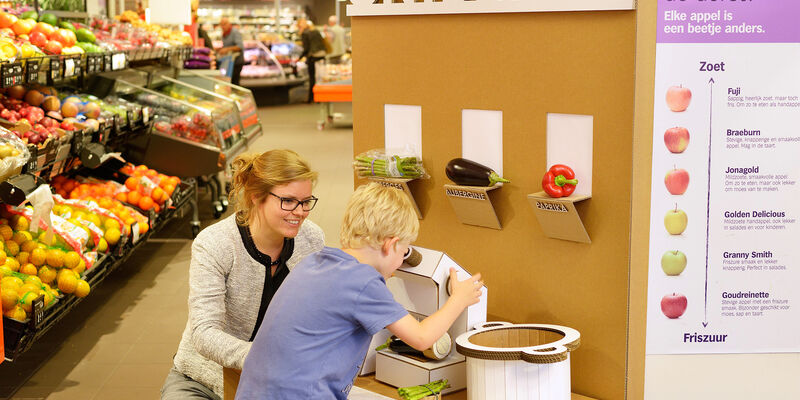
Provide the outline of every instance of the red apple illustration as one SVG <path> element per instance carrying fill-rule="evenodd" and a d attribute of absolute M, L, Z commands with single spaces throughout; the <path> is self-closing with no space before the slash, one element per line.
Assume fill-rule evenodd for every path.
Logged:
<path fill-rule="evenodd" d="M 691 98 L 691 91 L 687 88 L 680 86 L 671 86 L 668 90 L 666 94 L 666 100 L 667 104 L 671 111 L 677 112 L 681 112 L 686 110 L 690 104 Z"/>
<path fill-rule="evenodd" d="M 688 187 L 689 183 L 689 175 L 687 171 L 683 169 L 673 169 L 666 174 L 665 179 L 665 184 L 667 189 L 671 194 L 676 195 L 680 195 L 684 194 Z"/>
<path fill-rule="evenodd" d="M 687 307 L 688 303 L 687 298 L 681 294 L 673 293 L 664 296 L 660 303 L 662 311 L 664 315 L 671 319 L 676 319 L 683 315 Z"/>
<path fill-rule="evenodd" d="M 664 134 L 664 141 L 667 148 L 671 153 L 682 153 L 688 146 L 690 137 L 688 129 L 684 127 L 674 127 L 666 130 Z"/>

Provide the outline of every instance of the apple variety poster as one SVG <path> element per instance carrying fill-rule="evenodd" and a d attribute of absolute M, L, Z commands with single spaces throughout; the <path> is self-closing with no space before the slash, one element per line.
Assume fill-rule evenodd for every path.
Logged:
<path fill-rule="evenodd" d="M 800 22 L 800 0 L 774 0 L 680 1 L 658 0 L 658 25 L 656 61 L 647 331 L 647 354 L 800 352 L 800 185 Z"/>

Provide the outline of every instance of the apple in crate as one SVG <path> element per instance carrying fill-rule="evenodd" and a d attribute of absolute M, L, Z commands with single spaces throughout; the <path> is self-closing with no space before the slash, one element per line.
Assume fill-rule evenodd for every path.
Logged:
<path fill-rule="evenodd" d="M 671 153 L 682 153 L 688 147 L 690 135 L 688 129 L 684 127 L 674 127 L 666 130 L 664 134 L 664 141 L 667 148 Z"/>
<path fill-rule="evenodd" d="M 685 193 L 688 187 L 689 183 L 689 173 L 684 169 L 673 169 L 666 174 L 665 179 L 665 185 L 670 194 L 675 195 L 681 195 Z"/>
<path fill-rule="evenodd" d="M 661 309 L 665 316 L 671 319 L 676 319 L 683 315 L 686 310 L 688 305 L 687 297 L 681 294 L 673 293 L 664 296 L 661 301 Z"/>
<path fill-rule="evenodd" d="M 674 112 L 681 112 L 685 111 L 688 107 L 690 103 L 692 95 L 690 89 L 680 86 L 672 86 L 667 90 L 666 97 L 666 102 L 670 110 Z"/>
<path fill-rule="evenodd" d="M 686 213 L 676 207 L 676 208 L 667 212 L 664 218 L 664 224 L 666 229 L 669 234 L 674 235 L 678 235 L 682 234 L 685 230 L 688 224 L 688 217 Z"/>
<path fill-rule="evenodd" d="M 687 257 L 683 252 L 676 250 L 673 251 L 668 251 L 663 254 L 661 260 L 661 266 L 666 275 L 671 276 L 677 276 L 681 274 L 686 267 L 687 263 Z"/>

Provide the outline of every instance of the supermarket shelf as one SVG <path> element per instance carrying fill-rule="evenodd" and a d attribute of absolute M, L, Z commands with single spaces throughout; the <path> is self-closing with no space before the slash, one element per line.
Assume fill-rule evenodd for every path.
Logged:
<path fill-rule="evenodd" d="M 85 12 L 68 11 L 54 10 L 43 10 L 39 13 L 42 14 L 49 13 L 54 15 L 60 19 L 62 18 L 73 19 L 78 19 L 82 18 L 84 19 L 89 18 L 89 14 Z"/>
<path fill-rule="evenodd" d="M 173 193 L 174 205 L 166 209 L 156 217 L 153 227 L 134 244 L 120 242 L 117 246 L 117 253 L 103 254 L 85 274 L 84 279 L 95 289 L 108 275 L 122 265 L 157 232 L 164 228 L 167 223 L 173 219 L 182 216 L 185 210 L 196 196 L 197 186 L 194 180 L 181 181 L 181 187 Z M 84 299 L 70 295 L 65 295 L 49 308 L 43 311 L 42 317 L 37 324 L 33 317 L 27 322 L 20 322 L 3 316 L 3 330 L 5 349 L 5 361 L 13 361 L 26 351 L 30 349 L 34 343 L 54 326 Z"/>

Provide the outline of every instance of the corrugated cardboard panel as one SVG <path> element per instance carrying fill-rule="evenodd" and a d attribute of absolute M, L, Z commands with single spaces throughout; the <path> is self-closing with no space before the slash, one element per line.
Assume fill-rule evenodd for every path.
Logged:
<path fill-rule="evenodd" d="M 352 17 L 354 61 L 354 153 L 383 147 L 384 104 L 419 104 L 425 117 L 422 122 L 423 161 L 432 178 L 418 182 L 414 195 L 424 217 L 417 245 L 444 251 L 471 273 L 481 272 L 488 287 L 496 288 L 489 297 L 488 312 L 509 321 L 524 323 L 550 323 L 573 327 L 582 333 L 582 346 L 572 354 L 572 391 L 598 398 L 620 399 L 625 397 L 626 348 L 634 93 L 635 11 L 510 14 Z M 593 196 L 579 206 L 591 245 L 550 239 L 543 234 L 525 195 L 539 190 L 546 160 L 546 113 L 593 115 L 594 121 Z M 450 182 L 443 171 L 448 161 L 461 155 L 461 109 L 499 110 L 503 112 L 504 177 L 512 180 L 491 198 L 503 229 L 497 230 L 460 224 L 441 188 Z"/>

